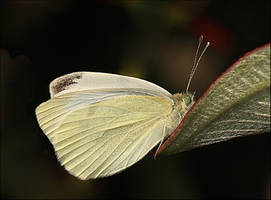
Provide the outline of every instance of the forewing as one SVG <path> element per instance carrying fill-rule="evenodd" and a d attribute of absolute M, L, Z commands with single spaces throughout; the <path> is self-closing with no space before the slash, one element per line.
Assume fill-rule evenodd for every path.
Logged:
<path fill-rule="evenodd" d="M 59 96 L 48 101 L 42 104 L 37 108 L 36 113 L 39 123 L 45 134 L 47 135 L 54 147 L 60 163 L 72 174 L 84 180 L 87 179 L 112 175 L 130 166 L 139 160 L 151 150 L 163 138 L 163 131 L 166 121 L 166 116 L 170 114 L 172 107 L 172 103 L 163 98 L 154 96 L 142 95 L 124 95 L 99 101 L 92 103 L 87 103 L 86 94 L 80 92 L 72 95 L 68 94 Z"/>
<path fill-rule="evenodd" d="M 73 92 L 78 91 L 98 89 L 115 89 L 120 88 L 124 89 L 139 88 L 152 91 L 166 95 L 170 95 L 170 93 L 161 87 L 153 83 L 137 78 L 131 77 L 115 74 L 95 72 L 76 72 L 64 75 L 54 80 L 50 84 L 50 92 L 51 98 L 64 94 Z"/>

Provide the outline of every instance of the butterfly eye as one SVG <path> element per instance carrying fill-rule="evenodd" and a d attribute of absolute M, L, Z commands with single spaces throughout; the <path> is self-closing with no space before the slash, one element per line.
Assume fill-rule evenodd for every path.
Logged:
<path fill-rule="evenodd" d="M 182 99 L 183 97 L 183 102 L 187 105 L 188 105 L 192 102 L 191 97 L 191 96 L 187 94 L 183 94 Z"/>

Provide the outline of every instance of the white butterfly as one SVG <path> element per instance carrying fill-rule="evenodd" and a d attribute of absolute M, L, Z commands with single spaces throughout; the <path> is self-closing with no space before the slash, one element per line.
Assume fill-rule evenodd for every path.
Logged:
<path fill-rule="evenodd" d="M 189 93 L 179 93 L 172 95 L 164 89 L 150 82 L 136 78 L 113 74 L 93 72 L 76 72 L 59 77 L 50 83 L 50 91 L 51 99 L 43 103 L 36 108 L 36 115 L 41 128 L 53 145 L 59 161 L 69 173 L 83 180 L 91 179 L 113 175 L 129 167 L 141 159 L 152 149 L 172 133 L 181 121 L 184 115 L 194 103 L 193 95 Z M 187 90 L 198 63 L 195 62 L 188 83 Z M 204 52 L 209 44 L 208 42 L 203 52 Z"/>

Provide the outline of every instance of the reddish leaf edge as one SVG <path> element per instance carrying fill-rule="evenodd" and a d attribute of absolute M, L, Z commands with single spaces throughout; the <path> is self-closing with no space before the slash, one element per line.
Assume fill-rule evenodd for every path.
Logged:
<path fill-rule="evenodd" d="M 246 53 L 236 61 L 228 68 L 213 82 L 212 83 L 198 100 L 197 100 L 186 114 L 183 119 L 173 132 L 170 135 L 162 144 L 159 148 L 154 155 L 154 157 L 155 157 L 161 153 L 175 136 L 176 136 L 177 132 L 181 129 L 184 124 L 186 120 L 197 105 L 209 92 L 216 84 L 216 83 L 220 81 L 221 78 L 235 67 L 240 61 L 254 53 L 260 50 L 269 46 L 270 46 L 270 43 L 268 43 L 264 45 L 256 48 Z"/>

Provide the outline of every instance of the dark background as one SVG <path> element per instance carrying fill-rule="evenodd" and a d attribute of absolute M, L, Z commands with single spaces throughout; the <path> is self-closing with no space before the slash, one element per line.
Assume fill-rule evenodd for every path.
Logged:
<path fill-rule="evenodd" d="M 206 90 L 209 84 L 228 67 L 245 53 L 270 41 L 270 1 L 120 1 L 92 1 L 12 0 L 1 3 L 0 22 L 1 42 L 0 46 L 1 66 L 1 198 L 37 198 L 70 199 L 111 197 L 150 198 L 176 198 L 180 199 L 221 197 L 226 198 L 270 198 L 270 134 L 241 138 L 170 156 L 160 156 L 156 160 L 150 155 L 123 172 L 114 176 L 97 180 L 81 181 L 70 175 L 60 165 L 55 157 L 53 147 L 38 125 L 34 111 L 39 104 L 49 99 L 48 85 L 55 77 L 75 71 L 95 71 L 116 73 L 144 78 L 161 86 L 173 93 L 184 91 L 193 61 L 199 35 L 203 34 L 205 42 L 210 40 L 211 46 L 202 59 L 189 91 L 196 91 L 197 98 Z"/>

